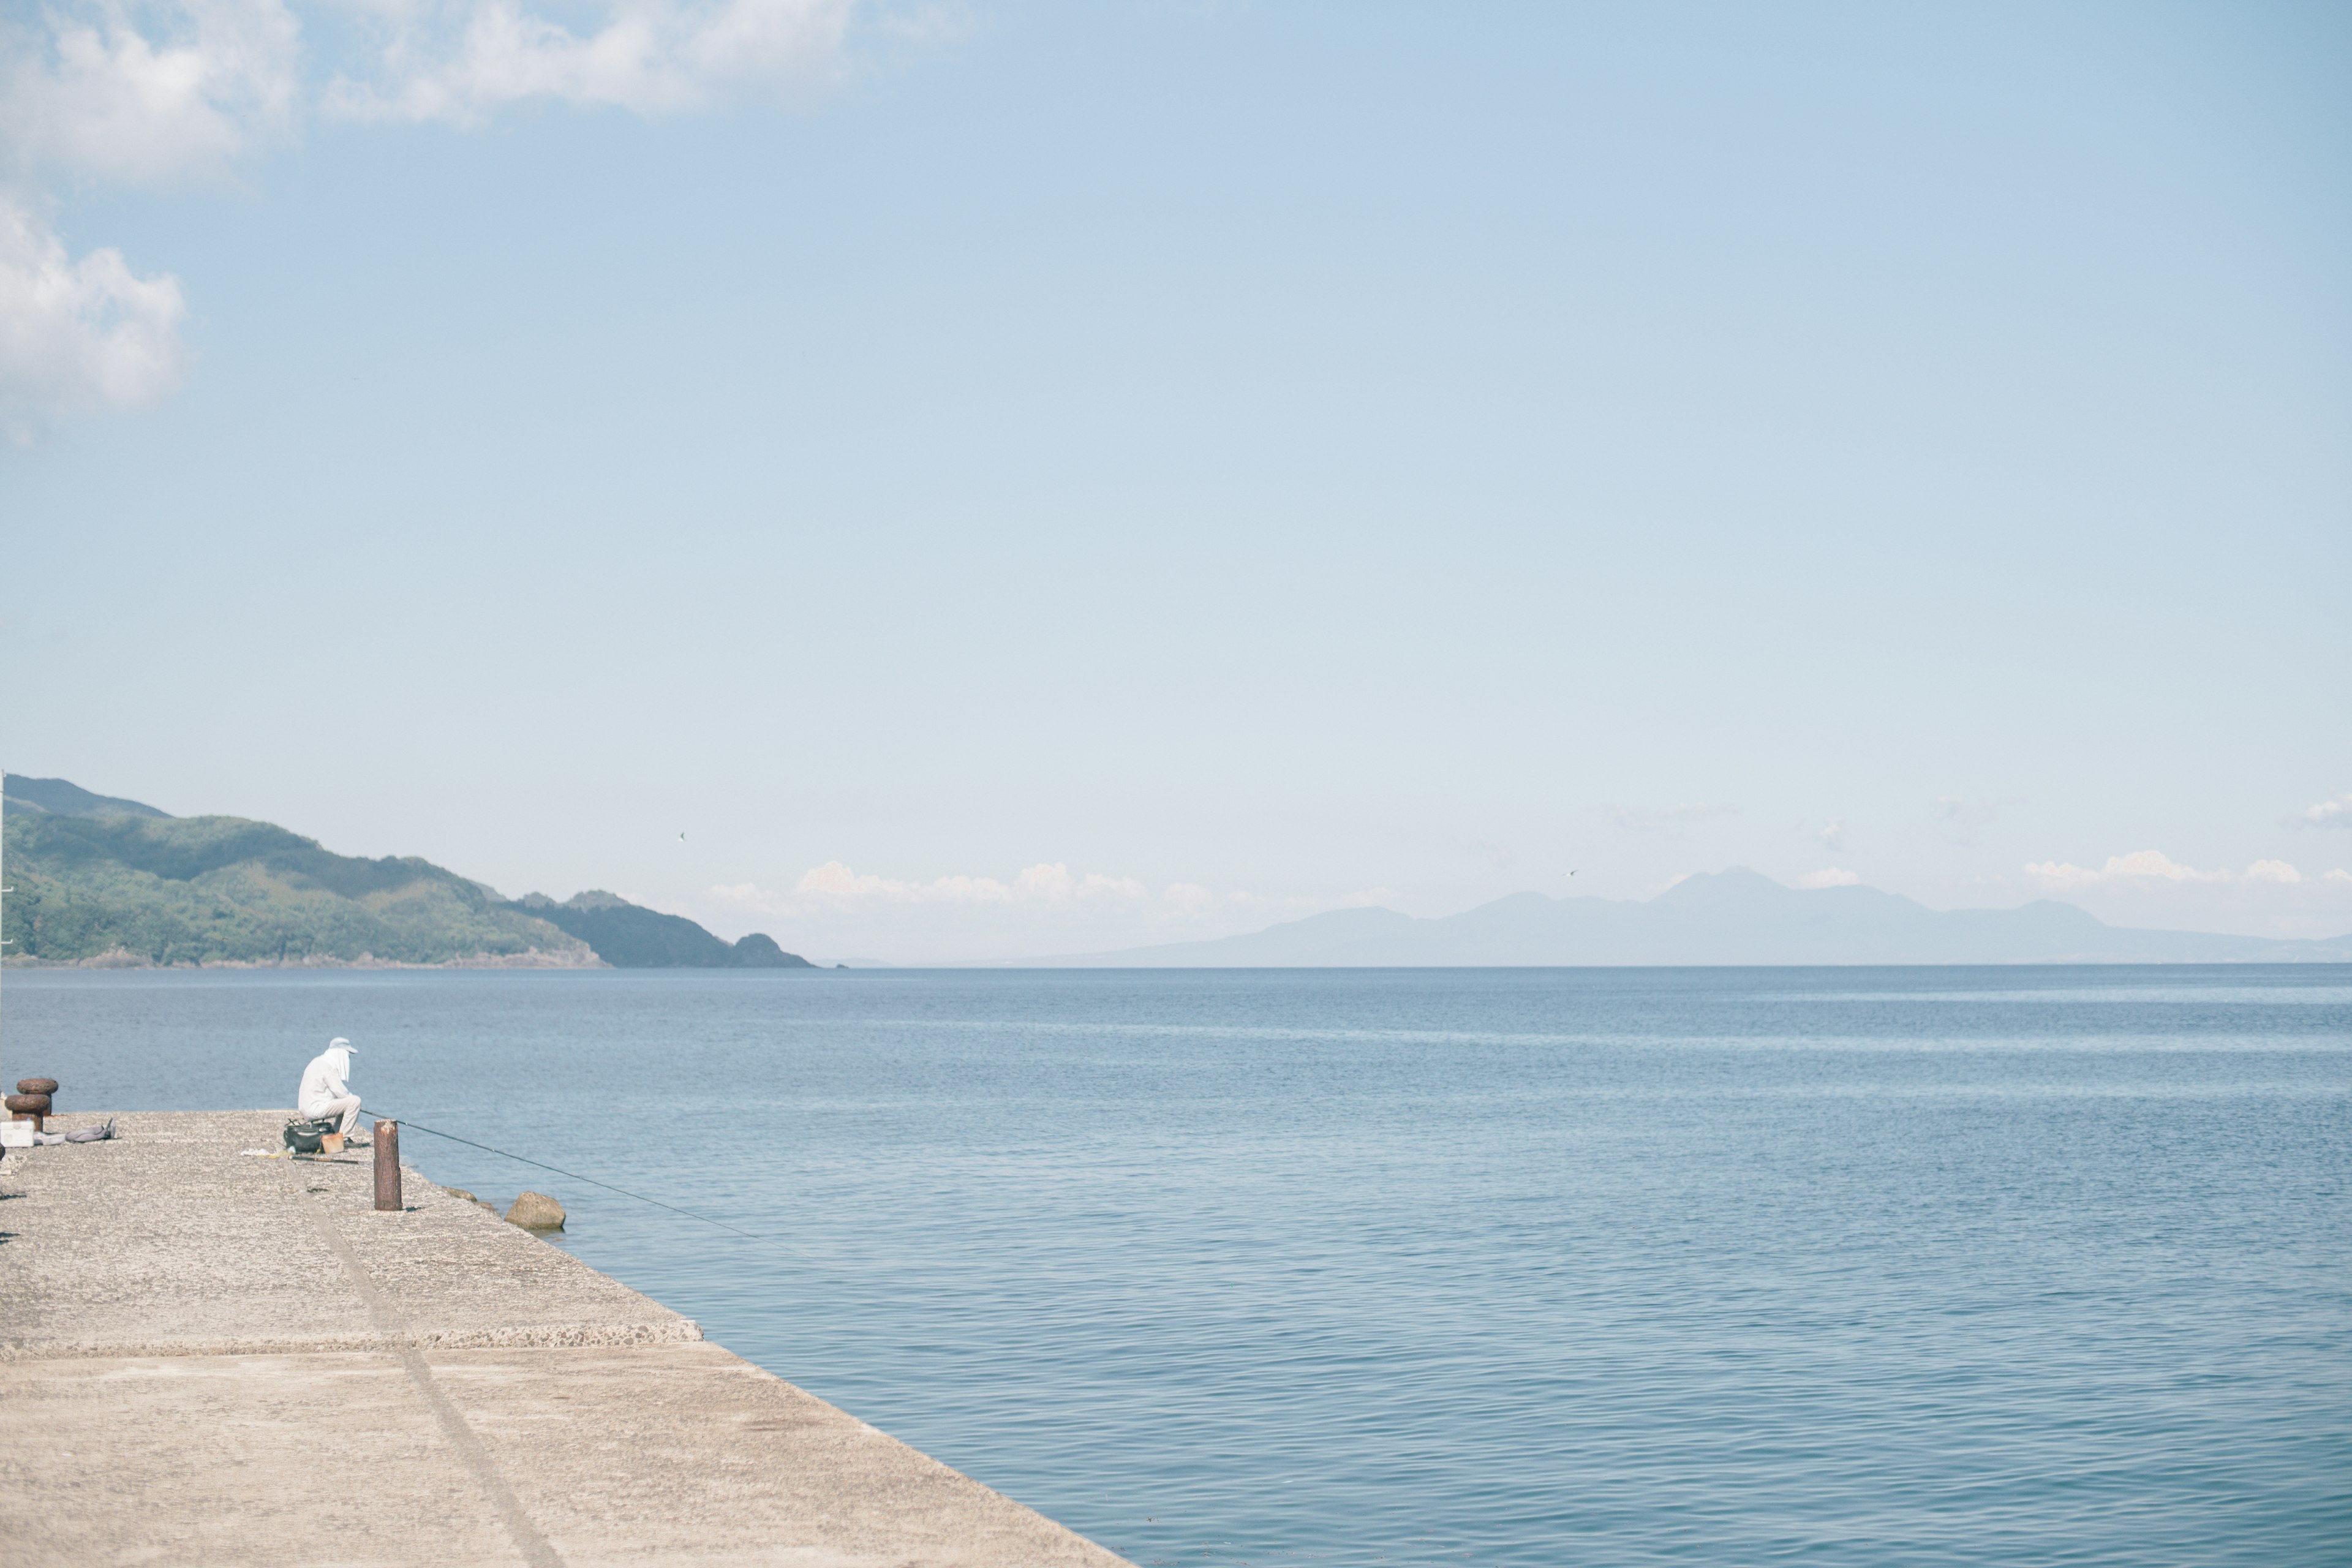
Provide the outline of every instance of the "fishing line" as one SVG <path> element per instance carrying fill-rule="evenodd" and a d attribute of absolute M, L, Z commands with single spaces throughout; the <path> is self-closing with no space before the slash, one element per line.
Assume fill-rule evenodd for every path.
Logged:
<path fill-rule="evenodd" d="M 663 1209 L 689 1217 L 764 1245 L 780 1247 L 823 1268 L 822 1261 L 781 1239 L 747 1231 L 713 1218 L 626 1189 L 623 1187 L 457 1135 L 424 1126 L 387 1112 L 383 1116 L 404 1130 L 413 1130 L 460 1143 L 599 1187 Z"/>

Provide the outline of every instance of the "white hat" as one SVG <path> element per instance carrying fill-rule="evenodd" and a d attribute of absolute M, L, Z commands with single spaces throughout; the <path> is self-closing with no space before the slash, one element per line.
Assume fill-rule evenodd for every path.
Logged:
<path fill-rule="evenodd" d="M 338 1037 L 329 1041 L 328 1050 L 342 1049 L 348 1052 L 355 1053 L 356 1049 L 347 1038 Z"/>

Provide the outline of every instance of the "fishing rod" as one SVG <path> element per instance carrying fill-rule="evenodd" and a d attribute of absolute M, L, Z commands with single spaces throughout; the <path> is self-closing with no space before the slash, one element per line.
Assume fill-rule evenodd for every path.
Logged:
<path fill-rule="evenodd" d="M 714 1226 L 764 1245 L 780 1247 L 823 1268 L 823 1262 L 788 1242 L 744 1230 L 712 1217 L 630 1190 L 615 1184 L 409 1121 L 386 1111 L 382 1117 L 404 1128 L 454 1142 L 598 1187 Z"/>

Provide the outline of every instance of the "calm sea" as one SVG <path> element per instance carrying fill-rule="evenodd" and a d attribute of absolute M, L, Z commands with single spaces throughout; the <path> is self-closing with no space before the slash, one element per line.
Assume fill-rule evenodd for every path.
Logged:
<path fill-rule="evenodd" d="M 306 1058 L 338 1032 L 363 1047 L 354 1081 L 374 1106 L 715 1215 L 761 1243 L 414 1132 L 404 1148 L 426 1173 L 503 1199 L 529 1184 L 564 1201 L 579 1256 L 698 1320 L 711 1338 L 1144 1564 L 2347 1563 L 2352 1542 L 2352 969 L 644 973 L 8 973 L 1 1077 L 57 1076 L 66 1107 L 200 1108 L 285 1104 Z"/>

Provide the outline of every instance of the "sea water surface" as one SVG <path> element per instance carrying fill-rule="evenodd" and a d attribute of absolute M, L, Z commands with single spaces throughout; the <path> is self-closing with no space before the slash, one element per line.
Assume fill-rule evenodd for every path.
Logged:
<path fill-rule="evenodd" d="M 372 1106 L 717 1216 L 759 1241 L 411 1131 L 403 1152 L 430 1176 L 503 1199 L 527 1185 L 561 1197 L 579 1256 L 702 1322 L 709 1337 L 1143 1564 L 2345 1564 L 2352 1542 L 2352 969 L 749 973 L 8 973 L 0 1010 L 0 1077 L 56 1076 L 67 1110 L 281 1105 L 330 1034 L 361 1046 L 354 1082 Z"/>

